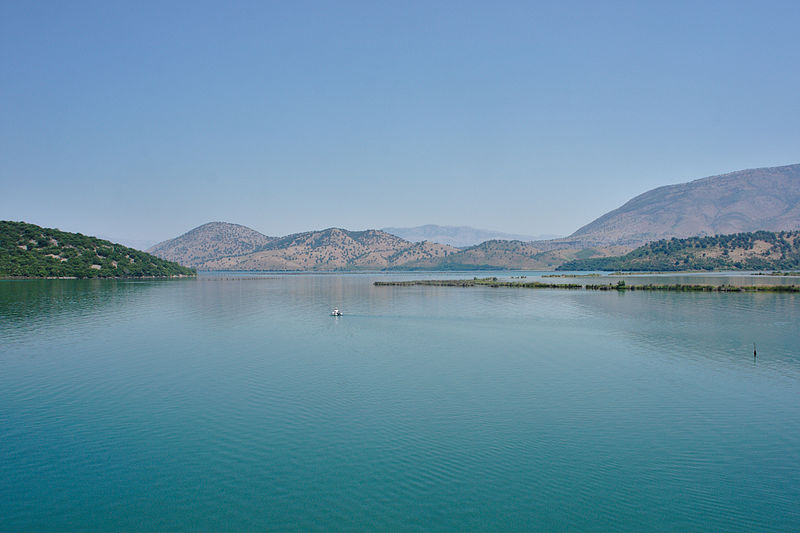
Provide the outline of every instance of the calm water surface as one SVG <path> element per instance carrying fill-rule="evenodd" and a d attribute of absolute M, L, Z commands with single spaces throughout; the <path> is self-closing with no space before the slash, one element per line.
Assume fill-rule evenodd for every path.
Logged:
<path fill-rule="evenodd" d="M 800 296 L 792 294 L 617 293 L 557 290 L 372 286 L 373 280 L 459 276 L 451 274 L 219 275 L 177 281 L 0 281 L 0 530 L 48 530 L 503 531 L 536 530 L 585 531 L 799 531 L 800 520 Z M 339 319 L 328 314 L 337 305 L 347 314 Z"/>

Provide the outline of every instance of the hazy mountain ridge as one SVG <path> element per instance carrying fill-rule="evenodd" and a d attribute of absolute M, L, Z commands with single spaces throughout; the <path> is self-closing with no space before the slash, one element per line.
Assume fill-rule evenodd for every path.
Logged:
<path fill-rule="evenodd" d="M 705 270 L 780 270 L 800 268 L 800 231 L 780 232 L 757 231 L 753 232 L 679 239 L 660 240 L 646 244 L 622 256 L 569 261 L 558 267 L 557 270 L 652 271 Z"/>
<path fill-rule="evenodd" d="M 800 229 L 800 164 L 786 166 L 743 170 L 704 178 L 685 183 L 660 187 L 638 195 L 623 205 L 577 230 L 564 240 L 605 245 L 613 244 L 636 245 L 667 238 L 725 234 L 763 230 L 775 231 Z"/>
<path fill-rule="evenodd" d="M 265 246 L 276 238 L 262 234 L 245 226 L 223 222 L 211 222 L 195 228 L 175 238 L 159 243 L 147 250 L 147 252 L 167 260 L 174 261 L 187 266 L 197 267 L 207 261 L 222 257 L 235 256 L 250 253 Z"/>
<path fill-rule="evenodd" d="M 350 231 L 338 228 L 294 234 L 272 241 L 256 252 L 233 257 L 225 257 L 205 262 L 198 268 L 212 270 L 285 270 L 290 271 L 382 269 L 406 270 L 423 269 L 552 269 L 567 260 L 579 257 L 589 257 L 615 255 L 628 250 L 617 247 L 604 250 L 561 249 L 556 251 L 545 251 L 520 241 L 489 241 L 473 247 L 461 250 L 451 246 L 430 242 L 412 243 L 390 234 L 378 230 Z"/>
<path fill-rule="evenodd" d="M 476 228 L 468 226 L 443 226 L 431 224 L 413 227 L 390 227 L 382 228 L 381 231 L 398 236 L 410 242 L 416 242 L 429 241 L 462 248 L 476 245 L 489 240 L 509 240 L 528 241 L 543 240 L 557 236 L 554 235 L 541 235 L 535 236 L 531 235 L 513 234 Z"/>
<path fill-rule="evenodd" d="M 151 249 L 155 254 L 203 269 L 280 270 L 414 269 L 553 269 L 567 261 L 597 257 L 619 256 L 644 243 L 666 238 L 711 234 L 739 233 L 738 228 L 789 230 L 800 228 L 800 164 L 781 167 L 746 170 L 653 189 L 632 199 L 619 208 L 584 226 L 567 238 L 532 241 L 491 239 L 462 249 L 429 240 L 415 243 L 396 235 L 378 230 L 352 231 L 337 228 L 299 233 L 279 238 L 268 237 L 243 226 L 216 222 L 207 224 Z M 420 230 L 430 235 L 437 231 L 450 230 L 457 236 L 461 230 L 480 231 L 474 228 L 427 225 L 416 228 L 385 228 L 392 230 Z"/>

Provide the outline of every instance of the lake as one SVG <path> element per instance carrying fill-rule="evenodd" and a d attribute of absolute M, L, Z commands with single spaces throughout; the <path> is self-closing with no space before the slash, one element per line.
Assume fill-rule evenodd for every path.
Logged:
<path fill-rule="evenodd" d="M 800 295 L 781 293 L 728 293 L 610 292 L 535 289 L 372 286 L 374 280 L 473 277 L 474 273 L 393 273 L 325 274 L 217 273 L 186 280 L 104 280 L 0 281 L 0 530 L 5 531 L 222 531 L 523 531 L 799 531 L 800 515 Z M 708 275 L 680 277 L 680 282 L 789 283 L 798 281 Z M 632 276 L 626 282 L 675 282 L 670 276 Z M 496 276 L 526 275 L 536 281 L 539 273 L 503 273 Z M 329 316 L 335 306 L 345 311 L 342 317 Z"/>

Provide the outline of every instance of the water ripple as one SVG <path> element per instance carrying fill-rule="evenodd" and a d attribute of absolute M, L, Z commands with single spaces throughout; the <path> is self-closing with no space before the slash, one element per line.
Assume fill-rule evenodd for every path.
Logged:
<path fill-rule="evenodd" d="M 65 282 L 0 285 L 0 480 L 0 530 L 398 530 L 794 530 L 800 528 L 800 479 L 794 474 L 800 470 L 800 356 L 797 352 L 800 311 L 796 295 L 615 293 L 434 288 L 378 288 L 370 282 L 385 275 L 227 275 L 182 283 Z M 334 305 L 347 312 L 338 320 L 327 315 Z M 752 341 L 759 343 L 759 359 L 752 361 Z"/>

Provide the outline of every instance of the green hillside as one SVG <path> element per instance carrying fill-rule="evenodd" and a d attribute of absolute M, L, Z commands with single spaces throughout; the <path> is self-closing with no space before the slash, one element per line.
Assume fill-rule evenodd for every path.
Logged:
<path fill-rule="evenodd" d="M 159 277 L 192 276 L 196 274 L 195 270 L 156 257 L 144 252 L 78 233 L 70 233 L 22 222 L 0 221 L 0 277 L 66 277 L 89 278 L 126 277 Z"/>
<path fill-rule="evenodd" d="M 759 231 L 748 233 L 741 233 L 708 237 L 696 237 L 655 241 L 640 247 L 623 256 L 568 261 L 559 266 L 556 270 L 585 271 L 674 271 L 697 270 L 785 270 L 800 268 L 800 231 L 790 231 L 778 232 Z"/>

